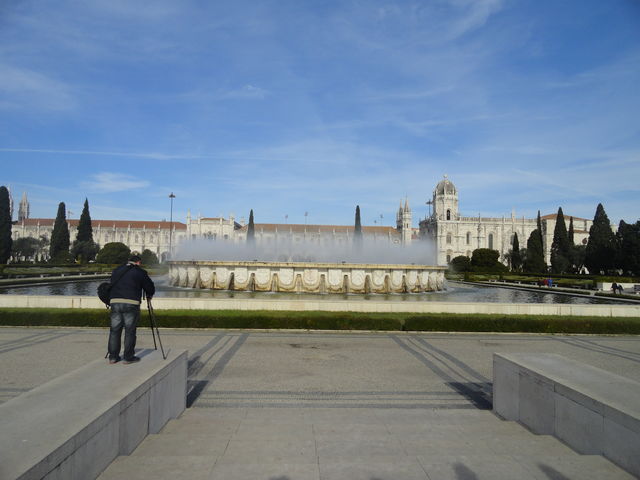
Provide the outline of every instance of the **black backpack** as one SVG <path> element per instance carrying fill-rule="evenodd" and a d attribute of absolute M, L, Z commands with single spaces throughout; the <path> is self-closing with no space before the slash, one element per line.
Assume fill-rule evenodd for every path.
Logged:
<path fill-rule="evenodd" d="M 111 295 L 110 294 L 112 287 L 125 275 L 134 267 L 131 267 L 126 270 L 118 277 L 116 281 L 112 283 L 110 282 L 103 282 L 98 286 L 97 291 L 98 296 L 101 301 L 108 307 L 110 306 Z"/>

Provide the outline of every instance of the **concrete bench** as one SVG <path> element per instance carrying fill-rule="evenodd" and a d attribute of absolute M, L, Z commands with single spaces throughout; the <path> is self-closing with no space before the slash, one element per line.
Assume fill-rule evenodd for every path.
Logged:
<path fill-rule="evenodd" d="M 640 383 L 582 363 L 554 354 L 493 354 L 493 407 L 495 412 L 505 419 L 518 421 L 535 433 L 554 435 L 582 454 L 600 454 L 640 478 Z"/>
<path fill-rule="evenodd" d="M 170 350 L 165 361 L 158 351 L 146 350 L 136 354 L 143 358 L 139 363 L 127 365 L 121 363 L 109 365 L 106 359 L 97 360 L 10 400 L 0 406 L 0 479 L 95 479 L 118 455 L 131 453 L 147 434 L 159 432 L 167 421 L 178 416 L 185 410 L 186 402 L 187 351 Z"/>

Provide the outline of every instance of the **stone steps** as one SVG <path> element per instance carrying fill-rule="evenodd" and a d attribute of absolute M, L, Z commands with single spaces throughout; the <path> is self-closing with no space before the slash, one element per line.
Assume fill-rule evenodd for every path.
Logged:
<path fill-rule="evenodd" d="M 378 479 L 542 479 L 629 479 L 633 477 L 600 456 L 580 455 L 554 437 L 534 434 L 515 422 L 502 420 L 490 411 L 441 409 L 309 408 L 194 408 L 186 411 L 180 418 L 170 421 L 159 434 L 151 435 L 128 457 L 120 457 L 102 474 L 100 480 L 111 480 L 126 476 L 131 479 L 143 478 L 237 479 Z"/>

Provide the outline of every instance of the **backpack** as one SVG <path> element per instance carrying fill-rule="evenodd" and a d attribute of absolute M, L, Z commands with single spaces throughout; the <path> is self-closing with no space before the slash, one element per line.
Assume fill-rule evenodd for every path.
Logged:
<path fill-rule="evenodd" d="M 111 288 L 112 286 L 110 282 L 103 282 L 98 286 L 97 291 L 97 293 L 99 298 L 106 306 L 110 306 L 110 294 Z"/>
<path fill-rule="evenodd" d="M 110 282 L 103 282 L 98 286 L 97 291 L 98 296 L 101 301 L 108 307 L 110 306 L 111 295 L 110 293 L 113 286 L 125 275 L 134 268 L 131 267 L 124 271 L 116 281 L 112 283 Z"/>

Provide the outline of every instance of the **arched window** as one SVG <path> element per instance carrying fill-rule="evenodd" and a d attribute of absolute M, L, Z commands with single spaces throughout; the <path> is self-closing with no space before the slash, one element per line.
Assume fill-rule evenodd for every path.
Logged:
<path fill-rule="evenodd" d="M 467 232 L 466 235 L 466 244 L 469 245 L 471 244 L 471 232 Z"/>
<path fill-rule="evenodd" d="M 451 210 L 449 209 L 447 209 L 446 214 L 446 220 L 451 220 Z"/>
<path fill-rule="evenodd" d="M 493 249 L 494 247 L 494 238 L 493 233 L 490 233 L 488 237 L 488 247 L 489 249 Z"/>
<path fill-rule="evenodd" d="M 446 256 L 446 262 L 449 263 L 451 262 L 451 256 L 452 255 L 448 254 Z"/>
<path fill-rule="evenodd" d="M 446 238 L 446 242 L 447 244 L 451 244 L 452 242 L 452 237 L 451 233 L 447 233 Z"/>

